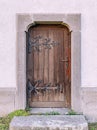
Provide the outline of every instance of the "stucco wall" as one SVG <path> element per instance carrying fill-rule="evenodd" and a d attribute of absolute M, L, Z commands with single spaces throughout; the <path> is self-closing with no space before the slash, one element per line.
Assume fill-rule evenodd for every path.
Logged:
<path fill-rule="evenodd" d="M 95 0 L 84 0 L 86 1 L 78 0 L 60 0 L 58 3 L 58 0 L 54 0 L 50 2 L 50 0 L 9 0 L 11 1 L 5 0 L 0 0 L 0 88 L 16 88 L 17 91 L 17 84 L 18 86 L 17 79 L 17 59 L 16 61 L 17 55 L 17 50 L 16 52 L 17 44 L 16 46 L 17 40 L 17 31 L 16 24 L 17 26 L 16 15 L 18 13 L 33 13 L 37 13 L 41 14 L 45 13 L 50 14 L 72 14 L 81 13 L 81 87 L 97 87 L 97 59 L 97 36 L 96 32 L 97 26 L 97 1 Z M 87 91 L 84 95 L 82 91 L 82 104 L 83 102 L 83 98 L 84 100 L 87 95 Z M 85 114 L 86 112 L 83 106 L 83 110 Z M 15 107 L 14 104 L 12 109 L 16 108 Z M 94 98 L 96 99 L 96 95 Z M 84 106 L 85 102 L 83 105 Z"/>
<path fill-rule="evenodd" d="M 50 2 L 49 0 L 27 0 L 29 1 L 24 0 L 18 1 L 20 0 L 9 0 L 11 1 L 4 0 L 0 0 L 0 48 L 0 87 L 16 87 L 16 39 L 16 18 L 15 14 L 18 13 L 60 13 L 64 14 L 69 13 L 81 13 L 82 15 L 82 19 L 81 24 L 82 22 L 81 31 L 82 29 L 81 48 L 81 56 L 82 54 L 81 61 L 81 72 L 82 82 L 81 86 L 84 87 L 96 87 L 97 85 L 97 78 L 96 80 L 97 74 L 97 61 L 95 60 L 97 55 L 97 38 L 96 34 L 97 22 L 97 1 L 95 0 L 84 0 L 86 1 L 78 0 L 60 0 L 59 2 L 56 0 Z"/>

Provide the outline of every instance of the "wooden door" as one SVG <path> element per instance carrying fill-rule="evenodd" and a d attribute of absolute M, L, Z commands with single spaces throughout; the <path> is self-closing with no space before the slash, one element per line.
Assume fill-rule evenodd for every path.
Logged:
<path fill-rule="evenodd" d="M 30 108 L 31 107 L 70 107 L 71 101 L 71 50 L 70 37 L 70 33 L 68 28 L 62 25 L 37 25 L 34 27 L 30 27 L 29 31 L 28 32 L 28 39 L 27 66 L 27 83 L 28 91 L 29 98 L 28 96 Z"/>

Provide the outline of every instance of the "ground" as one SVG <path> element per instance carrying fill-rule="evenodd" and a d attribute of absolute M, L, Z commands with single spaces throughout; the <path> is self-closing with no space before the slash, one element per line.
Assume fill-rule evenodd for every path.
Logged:
<path fill-rule="evenodd" d="M 0 130 L 8 130 L 9 124 L 14 116 L 23 116 L 21 115 L 25 116 L 29 115 L 29 112 L 24 110 L 16 110 L 18 111 L 13 112 L 8 115 L 4 117 L 0 118 Z M 97 130 L 97 123 L 92 123 L 90 124 L 89 122 L 89 130 Z M 70 114 L 71 116 L 71 113 Z M 48 113 L 48 115 L 49 115 L 49 114 Z M 55 115 L 56 115 L 56 114 L 55 113 Z"/>
<path fill-rule="evenodd" d="M 90 124 L 89 125 L 89 130 L 97 130 L 97 123 L 92 123 Z"/>

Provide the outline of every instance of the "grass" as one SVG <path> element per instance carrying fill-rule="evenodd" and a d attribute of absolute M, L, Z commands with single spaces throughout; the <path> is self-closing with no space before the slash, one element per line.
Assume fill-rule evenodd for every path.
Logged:
<path fill-rule="evenodd" d="M 29 114 L 29 112 L 25 110 L 17 110 L 13 112 L 12 112 L 6 116 L 5 117 L 1 117 L 0 120 L 0 130 L 8 130 L 9 128 L 9 124 L 15 115 L 16 116 L 28 116 Z"/>
<path fill-rule="evenodd" d="M 17 110 L 13 112 L 12 112 L 6 116 L 5 117 L 1 117 L 0 120 L 0 130 L 8 130 L 9 129 L 9 125 L 14 116 L 26 116 L 30 115 L 29 110 L 27 109 L 25 110 Z M 45 115 L 59 115 L 60 113 L 53 111 L 49 113 L 45 113 Z"/>
<path fill-rule="evenodd" d="M 27 110 L 17 110 L 13 112 L 12 112 L 6 116 L 5 117 L 1 117 L 0 120 L 0 130 L 8 130 L 9 129 L 9 125 L 14 116 L 26 116 L 30 115 L 29 111 Z M 97 130 L 97 123 L 89 123 L 89 130 Z M 55 111 L 51 111 L 53 112 L 45 113 L 45 115 L 60 115 L 60 113 Z M 74 115 L 78 114 L 74 111 L 73 110 L 69 111 L 68 115 Z"/>
<path fill-rule="evenodd" d="M 46 112 L 45 115 L 60 115 L 60 113 L 55 111 L 51 111 L 53 112 Z"/>
<path fill-rule="evenodd" d="M 89 123 L 89 130 L 97 130 L 97 123 Z"/>
<path fill-rule="evenodd" d="M 74 110 L 70 110 L 67 115 L 78 115 Z"/>

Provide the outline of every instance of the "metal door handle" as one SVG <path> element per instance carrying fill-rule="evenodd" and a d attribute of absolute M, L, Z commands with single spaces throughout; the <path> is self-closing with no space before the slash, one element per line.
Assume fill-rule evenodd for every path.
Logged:
<path fill-rule="evenodd" d="M 67 60 L 62 60 L 59 62 L 70 62 Z"/>

